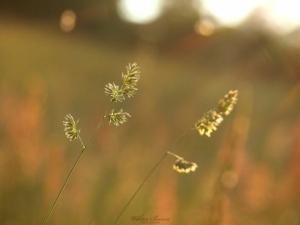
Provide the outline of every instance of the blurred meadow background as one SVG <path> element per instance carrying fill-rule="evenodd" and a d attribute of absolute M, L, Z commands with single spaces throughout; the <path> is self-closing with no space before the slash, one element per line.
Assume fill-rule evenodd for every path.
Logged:
<path fill-rule="evenodd" d="M 78 123 L 83 141 L 87 141 L 103 115 L 110 97 L 104 95 L 104 87 L 109 82 L 122 83 L 121 74 L 126 72 L 126 64 L 136 62 L 140 68 L 141 75 L 136 96 L 112 106 L 117 110 L 122 108 L 132 116 L 128 122 L 118 127 L 104 123 L 80 160 L 48 223 L 52 225 L 107 225 L 112 224 L 143 179 L 181 133 L 196 122 L 205 112 L 215 107 L 220 99 L 230 90 L 239 89 L 238 103 L 233 111 L 210 137 L 202 136 L 196 131 L 190 131 L 178 144 L 172 152 L 198 164 L 197 171 L 187 174 L 180 174 L 171 168 L 175 159 L 169 155 L 151 176 L 119 220 L 120 225 L 141 224 L 132 220 L 133 216 L 169 218 L 160 225 L 236 225 L 300 225 L 300 219 L 300 16 L 299 12 L 300 5 L 297 1 L 269 0 L 246 1 L 190 0 L 171 0 L 62 1 L 13 0 L 0 2 L 0 221 L 0 225 L 28 225 L 42 224 L 64 181 L 81 150 L 79 140 L 69 142 L 64 135 L 62 121 L 70 112 Z"/>

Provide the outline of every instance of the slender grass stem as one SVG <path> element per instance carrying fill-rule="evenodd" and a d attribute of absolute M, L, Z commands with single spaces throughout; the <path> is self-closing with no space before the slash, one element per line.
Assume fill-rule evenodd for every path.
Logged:
<path fill-rule="evenodd" d="M 104 116 L 102 118 L 97 127 L 92 134 L 85 145 L 85 149 L 87 147 L 93 137 L 99 129 L 103 122 L 105 117 L 107 116 L 107 113 L 109 108 L 112 103 L 111 101 L 107 106 L 105 112 Z"/>
<path fill-rule="evenodd" d="M 170 154 L 176 157 L 175 154 L 170 152 L 176 145 L 179 141 L 180 140 L 187 134 L 187 132 L 191 130 L 191 127 L 190 127 L 185 131 L 176 139 L 168 150 L 154 166 L 148 174 L 144 179 L 140 185 L 129 200 L 122 210 L 119 214 L 114 223 L 112 224 L 115 225 L 116 225 L 119 219 L 127 208 L 134 198 L 138 193 L 142 187 L 151 175 L 155 170 L 161 163 L 168 154 Z"/>
<path fill-rule="evenodd" d="M 74 164 L 65 181 L 62 187 L 53 204 L 43 224 L 46 225 L 56 205 L 56 204 L 60 197 L 63 191 L 71 176 L 79 160 L 90 142 L 93 137 L 99 129 L 103 122 L 105 117 L 106 117 L 109 107 L 111 104 L 111 102 L 107 105 L 104 116 L 101 119 L 98 125 L 90 137 L 85 145 L 84 144 L 80 136 L 79 135 L 79 139 L 81 143 L 83 146 L 82 150 L 80 154 Z"/>
<path fill-rule="evenodd" d="M 178 159 L 182 159 L 183 158 L 177 155 L 172 152 L 168 151 L 167 154 L 171 155 Z"/>
<path fill-rule="evenodd" d="M 84 146 L 81 152 L 73 166 L 64 183 L 58 195 L 55 200 L 55 201 L 52 206 L 47 216 L 47 217 L 44 222 L 44 225 L 46 225 L 51 215 L 53 210 L 65 187 L 77 164 L 83 153 L 85 149 L 85 148 Z"/>
<path fill-rule="evenodd" d="M 81 143 L 83 148 L 85 147 L 85 146 L 80 136 L 80 134 L 78 134 L 78 137 Z"/>

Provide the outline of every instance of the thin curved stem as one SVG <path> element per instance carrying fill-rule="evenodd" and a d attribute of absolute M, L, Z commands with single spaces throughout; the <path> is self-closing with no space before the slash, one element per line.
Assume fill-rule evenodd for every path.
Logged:
<path fill-rule="evenodd" d="M 79 139 L 81 143 L 83 148 L 85 147 L 85 146 L 80 136 L 80 134 L 78 134 L 78 139 Z"/>
<path fill-rule="evenodd" d="M 104 116 L 102 118 L 97 127 L 92 134 L 85 145 L 85 149 L 87 147 L 93 137 L 99 129 L 103 122 L 105 117 L 106 117 L 107 113 L 109 108 L 112 103 L 111 101 L 107 106 L 105 112 Z"/>
<path fill-rule="evenodd" d="M 73 166 L 64 183 L 59 193 L 48 214 L 47 217 L 44 222 L 44 225 L 46 225 L 51 215 L 53 210 L 65 187 L 77 164 L 83 153 L 85 149 L 85 148 L 84 146 L 81 152 Z"/>
<path fill-rule="evenodd" d="M 144 179 L 140 185 L 129 200 L 122 210 L 119 214 L 114 223 L 113 224 L 113 225 L 117 224 L 118 221 L 121 216 L 137 194 L 148 179 L 155 170 L 161 163 L 168 154 L 170 154 L 170 152 L 169 151 L 173 149 L 179 141 L 180 139 L 184 137 L 189 130 L 191 130 L 191 127 L 190 127 L 184 132 L 176 139 L 168 150 L 154 166 L 148 174 Z"/>
<path fill-rule="evenodd" d="M 83 146 L 82 150 L 80 154 L 74 164 L 65 181 L 62 187 L 53 204 L 43 224 L 46 225 L 56 205 L 56 204 L 60 197 L 74 170 L 77 164 L 83 153 L 87 147 L 91 140 L 95 134 L 99 129 L 103 122 L 105 117 L 106 117 L 107 112 L 111 103 L 111 101 L 107 106 L 105 112 L 104 116 L 103 116 L 98 125 L 90 137 L 85 145 L 84 145 L 80 136 L 79 135 L 79 139 L 81 143 Z"/>
<path fill-rule="evenodd" d="M 167 155 L 167 154 L 166 152 L 163 156 L 156 164 L 148 174 L 138 188 L 127 203 L 116 219 L 114 223 L 114 225 L 115 225 L 123 213 L 126 209 L 137 194 L 147 180 L 154 171 Z"/>
<path fill-rule="evenodd" d="M 172 152 L 168 151 L 167 154 L 171 155 L 178 159 L 183 159 L 183 158 L 179 156 Z"/>

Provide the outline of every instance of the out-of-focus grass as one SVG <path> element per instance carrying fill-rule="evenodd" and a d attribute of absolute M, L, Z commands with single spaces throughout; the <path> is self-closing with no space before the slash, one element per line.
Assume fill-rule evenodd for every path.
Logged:
<path fill-rule="evenodd" d="M 213 37 L 207 46 L 199 46 L 188 52 L 180 52 L 176 50 L 161 54 L 154 45 L 141 42 L 133 49 L 120 46 L 116 47 L 78 34 L 63 34 L 39 24 L 3 20 L 0 24 L 0 75 L 1 79 L 0 100 L 0 225 L 41 224 L 56 196 L 66 176 L 80 151 L 80 143 L 70 142 L 64 137 L 62 121 L 66 114 L 71 113 L 79 122 L 82 138 L 87 139 L 101 117 L 110 98 L 104 95 L 104 86 L 109 82 L 121 83 L 121 74 L 129 62 L 137 62 L 141 69 L 141 78 L 137 95 L 123 103 L 115 104 L 114 108 L 125 108 L 132 116 L 127 123 L 119 127 L 110 126 L 106 123 L 102 126 L 78 165 L 52 215 L 49 224 L 111 224 L 151 168 L 177 137 L 206 111 L 214 107 L 219 99 L 230 89 L 239 89 L 239 101 L 235 110 L 210 138 L 200 136 L 196 131 L 188 134 L 173 151 L 179 155 L 198 164 L 197 171 L 188 175 L 179 174 L 172 170 L 173 158 L 167 158 L 150 178 L 119 221 L 123 225 L 134 224 L 129 217 L 141 215 L 170 218 L 170 222 L 161 222 L 161 224 L 295 224 L 299 223 L 299 180 L 300 134 L 298 84 L 299 66 L 295 60 L 300 51 L 285 46 L 280 40 L 270 37 L 256 37 L 245 34 L 244 38 L 232 30 Z"/>

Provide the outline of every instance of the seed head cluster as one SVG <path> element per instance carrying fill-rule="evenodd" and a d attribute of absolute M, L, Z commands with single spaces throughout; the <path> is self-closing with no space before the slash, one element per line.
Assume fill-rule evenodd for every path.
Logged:
<path fill-rule="evenodd" d="M 140 73 L 139 68 L 136 63 L 132 63 L 134 64 L 130 64 L 126 67 L 128 71 L 124 74 L 122 74 L 123 83 L 121 87 L 119 89 L 119 86 L 114 84 L 109 83 L 105 88 L 105 94 L 110 96 L 111 98 L 110 102 L 120 102 L 124 100 L 126 95 L 128 98 L 133 97 L 135 93 L 138 89 L 137 90 L 136 86 L 140 78 Z"/>
<path fill-rule="evenodd" d="M 181 159 L 177 159 L 174 164 L 173 167 L 173 169 L 180 173 L 187 173 L 194 172 L 198 166 L 197 165 L 196 163 L 187 161 L 182 158 Z"/>
<path fill-rule="evenodd" d="M 125 112 L 123 112 L 123 109 L 119 110 L 119 112 L 114 113 L 114 109 L 112 109 L 108 115 L 107 115 L 109 123 L 111 124 L 111 123 L 117 126 L 119 126 L 119 125 L 124 123 L 127 122 L 127 117 L 131 117 L 129 113 Z"/>
<path fill-rule="evenodd" d="M 222 115 L 226 115 L 226 116 L 230 114 L 234 107 L 234 106 L 237 102 L 238 91 L 236 90 L 234 91 L 229 91 L 229 93 L 225 95 L 222 99 L 219 100 L 218 106 L 216 110 L 211 110 L 207 112 L 194 124 L 196 130 L 197 129 L 198 130 L 200 135 L 206 135 L 206 136 L 210 137 L 212 132 L 216 130 L 217 130 L 217 125 L 218 127 L 223 120 L 224 120 Z"/>
<path fill-rule="evenodd" d="M 66 114 L 65 121 L 63 121 L 64 129 L 65 133 L 67 138 L 71 140 L 69 141 L 72 141 L 78 138 L 80 130 L 77 130 L 76 125 L 78 121 L 76 123 L 74 120 L 71 114 L 68 114 L 67 116 Z"/>

